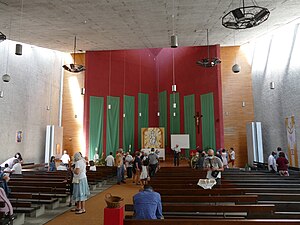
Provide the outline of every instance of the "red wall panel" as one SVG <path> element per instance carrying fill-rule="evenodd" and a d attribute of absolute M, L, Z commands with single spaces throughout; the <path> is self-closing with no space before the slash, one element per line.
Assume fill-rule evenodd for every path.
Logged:
<path fill-rule="evenodd" d="M 106 106 L 106 96 L 120 96 L 120 146 L 122 146 L 122 134 L 123 94 L 135 96 L 135 111 L 136 115 L 135 126 L 135 135 L 137 136 L 138 92 L 149 94 L 149 126 L 159 126 L 157 114 L 158 88 L 160 92 L 166 90 L 168 93 L 168 103 L 171 90 L 171 86 L 173 82 L 173 52 L 174 50 L 175 82 L 177 86 L 177 90 L 180 94 L 180 103 L 181 131 L 184 132 L 183 96 L 191 94 L 195 94 L 195 106 L 196 112 L 201 111 L 200 106 L 200 95 L 210 92 L 214 93 L 216 141 L 217 148 L 223 147 L 223 127 L 221 85 L 221 74 L 219 65 L 213 68 L 203 68 L 196 65 L 196 61 L 207 56 L 207 47 L 181 47 L 174 49 L 167 48 L 159 49 L 126 50 L 104 51 L 92 51 L 86 53 L 86 68 L 85 87 L 86 89 L 84 113 L 84 132 L 86 136 L 87 150 L 88 152 L 89 128 L 89 96 L 101 96 L 105 97 L 104 105 Z M 220 46 L 210 46 L 210 55 L 219 57 Z M 103 140 L 104 152 L 106 144 L 106 108 L 105 106 L 104 119 L 104 135 Z M 197 133 L 196 141 L 198 146 L 202 146 L 201 123 L 200 126 L 200 133 Z M 168 135 L 170 131 L 169 126 L 169 103 L 168 106 Z M 137 149 L 137 137 L 134 144 Z M 109 76 L 110 78 L 110 92 L 109 89 Z M 111 75 L 109 68 L 111 62 Z"/>

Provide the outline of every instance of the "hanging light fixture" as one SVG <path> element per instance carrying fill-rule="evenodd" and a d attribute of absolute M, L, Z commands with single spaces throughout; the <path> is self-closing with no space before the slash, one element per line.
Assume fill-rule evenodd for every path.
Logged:
<path fill-rule="evenodd" d="M 21 0 L 21 5 L 20 20 L 19 35 L 19 41 L 21 38 L 21 29 L 22 25 L 23 11 L 23 0 Z M 18 43 L 17 45 L 16 43 L 15 54 L 15 55 L 19 55 L 18 56 L 22 55 L 22 45 Z"/>
<path fill-rule="evenodd" d="M 237 59 L 236 53 L 235 55 L 235 63 L 232 67 L 232 71 L 235 73 L 239 73 L 241 69 L 240 65 L 237 64 L 236 60 L 237 62 L 236 58 Z M 235 45 L 235 30 L 234 32 L 234 47 Z"/>
<path fill-rule="evenodd" d="M 6 35 L 4 35 L 1 31 L 0 33 L 0 42 L 4 41 L 5 39 L 6 41 Z"/>
<path fill-rule="evenodd" d="M 112 61 L 111 56 L 111 52 L 110 50 L 109 63 L 109 72 L 108 87 L 108 92 L 109 100 L 110 100 L 111 96 L 110 98 L 110 92 L 111 86 L 110 88 L 111 84 L 111 59 Z M 111 110 L 112 106 L 110 102 L 110 101 L 108 101 L 108 109 Z"/>
<path fill-rule="evenodd" d="M 196 62 L 196 64 L 201 66 L 204 67 L 212 67 L 216 66 L 216 65 L 221 63 L 221 60 L 220 59 L 216 57 L 210 58 L 210 50 L 209 43 L 208 28 L 207 30 L 207 41 L 208 57 L 206 58 L 204 58 Z"/>
<path fill-rule="evenodd" d="M 242 0 L 242 7 L 237 8 L 233 10 L 232 10 L 222 17 L 222 25 L 227 28 L 232 29 L 246 29 L 251 28 L 257 26 L 261 24 L 267 20 L 270 14 L 270 11 L 266 8 L 258 6 L 256 2 L 252 0 L 252 6 L 245 6 L 245 2 L 246 1 Z"/>
<path fill-rule="evenodd" d="M 63 68 L 67 71 L 74 73 L 78 73 L 84 71 L 85 69 L 86 68 L 82 65 L 78 64 L 76 64 L 76 40 L 77 42 L 76 37 L 75 35 L 74 42 L 74 53 L 73 51 L 74 59 L 74 63 L 70 64 L 63 65 Z"/>
<path fill-rule="evenodd" d="M 172 22 L 172 28 L 173 34 L 171 36 L 171 48 L 177 48 L 178 46 L 178 37 L 179 36 L 175 35 L 174 23 L 175 17 L 175 5 L 174 0 L 173 1 L 173 7 Z"/>

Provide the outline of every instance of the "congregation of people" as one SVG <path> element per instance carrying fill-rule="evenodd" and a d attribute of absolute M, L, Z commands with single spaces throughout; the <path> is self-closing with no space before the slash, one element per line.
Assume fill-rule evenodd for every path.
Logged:
<path fill-rule="evenodd" d="M 128 182 L 142 186 L 142 190 L 133 197 L 134 209 L 136 219 L 163 219 L 162 207 L 160 194 L 154 191 L 148 184 L 151 178 L 156 174 L 160 167 L 159 160 L 159 152 L 153 148 L 148 153 L 144 151 L 137 151 L 133 153 L 129 152 L 124 153 L 123 149 L 119 148 L 114 158 L 113 152 L 110 152 L 105 159 L 105 167 L 117 167 L 117 185 Z M 86 212 L 85 203 L 90 194 L 87 178 L 87 165 L 90 171 L 97 171 L 96 164 L 98 164 L 100 159 L 98 154 L 90 161 L 79 152 L 76 152 L 72 158 L 68 154 L 65 150 L 59 160 L 54 155 L 50 158 L 48 166 L 48 171 L 69 171 L 72 177 L 70 186 L 72 199 L 71 205 L 75 202 L 75 207 L 71 210 L 77 214 L 82 214 Z M 206 151 L 197 148 L 197 151 L 191 160 L 191 166 L 195 169 L 200 169 L 206 171 L 206 179 L 215 179 L 217 185 L 221 183 L 221 175 L 224 170 L 230 167 L 234 168 L 236 156 L 234 149 L 230 148 L 229 150 L 223 149 L 215 151 L 211 148 Z M 0 191 L 6 194 L 3 198 L 8 197 L 9 193 L 9 180 L 11 174 L 22 174 L 22 167 L 23 159 L 20 153 L 16 154 L 1 164 L 1 177 L 2 181 Z M 282 176 L 289 176 L 288 167 L 289 162 L 284 152 L 278 147 L 277 152 L 273 151 L 268 158 L 268 168 L 270 172 L 277 173 Z M 177 144 L 173 149 L 174 157 L 174 167 L 178 166 L 181 158 L 181 150 Z M 8 216 L 12 214 L 12 208 L 9 203 L 6 208 Z"/>

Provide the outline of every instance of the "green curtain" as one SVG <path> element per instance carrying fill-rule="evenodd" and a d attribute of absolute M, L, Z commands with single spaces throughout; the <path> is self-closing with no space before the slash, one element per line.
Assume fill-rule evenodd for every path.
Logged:
<path fill-rule="evenodd" d="M 214 98 L 213 93 L 209 93 L 200 96 L 201 100 L 201 114 L 203 115 L 202 120 L 202 148 L 205 149 L 211 148 L 215 150 L 216 150 L 215 133 L 214 114 Z"/>
<path fill-rule="evenodd" d="M 187 95 L 189 96 L 184 96 L 184 129 L 186 134 L 189 134 L 190 140 L 190 149 L 195 149 L 196 147 L 196 135 L 195 120 L 194 115 L 195 117 L 195 99 L 194 95 Z M 189 151 L 185 151 L 186 153 L 186 157 L 190 156 L 189 155 Z"/>
<path fill-rule="evenodd" d="M 167 144 L 167 91 L 164 91 L 159 93 L 159 110 L 160 114 L 159 119 L 159 126 L 164 128 L 165 136 L 165 147 Z"/>
<path fill-rule="evenodd" d="M 170 134 L 180 134 L 180 108 L 179 93 L 174 93 L 170 94 Z M 174 108 L 174 103 L 176 104 L 176 108 Z M 175 112 L 175 116 L 174 114 Z"/>
<path fill-rule="evenodd" d="M 90 96 L 90 104 L 89 135 L 89 159 L 93 159 L 96 152 L 98 153 L 100 157 L 101 157 L 103 150 L 103 115 L 104 99 L 105 98 L 101 97 Z"/>
<path fill-rule="evenodd" d="M 124 95 L 123 98 L 123 112 L 125 116 L 125 118 L 123 115 L 123 148 L 126 153 L 129 149 L 129 144 L 131 148 L 130 149 L 133 153 L 134 151 L 134 124 L 135 118 L 134 114 L 135 110 L 135 106 L 134 102 L 135 100 L 134 96 L 128 96 Z"/>
<path fill-rule="evenodd" d="M 148 126 L 148 94 L 139 93 L 138 96 L 138 147 L 141 148 L 141 128 L 147 128 Z"/>
<path fill-rule="evenodd" d="M 120 98 L 118 97 L 107 96 L 107 122 L 106 139 L 106 151 L 107 153 L 112 152 L 115 154 L 117 149 L 119 148 L 119 119 L 120 111 L 119 106 L 120 102 Z M 111 109 L 108 109 L 108 108 L 109 103 L 111 105 Z"/>

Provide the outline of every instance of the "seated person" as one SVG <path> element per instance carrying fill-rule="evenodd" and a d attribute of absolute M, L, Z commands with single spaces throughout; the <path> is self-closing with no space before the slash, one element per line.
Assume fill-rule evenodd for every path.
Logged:
<path fill-rule="evenodd" d="M 13 166 L 11 170 L 11 174 L 20 174 L 18 175 L 22 174 L 22 167 L 20 161 L 17 159 L 16 158 L 13 162 Z"/>
<path fill-rule="evenodd" d="M 89 161 L 90 166 L 89 169 L 91 171 L 96 171 L 96 167 L 94 161 L 90 160 L 92 161 Z"/>
<path fill-rule="evenodd" d="M 15 156 L 8 159 L 4 162 L 1 164 L 1 168 L 2 168 L 6 165 L 4 164 L 8 164 L 8 167 L 11 168 L 13 167 L 13 163 L 15 159 L 17 159 L 21 162 L 19 163 L 23 163 L 23 159 L 20 153 L 16 153 Z"/>
<path fill-rule="evenodd" d="M 2 212 L 6 215 L 4 216 L 12 216 L 13 214 L 13 208 L 3 188 L 1 186 L 0 189 L 0 201 L 5 203 L 4 207 L 0 207 L 0 212 Z"/>
<path fill-rule="evenodd" d="M 137 219 L 163 219 L 162 210 L 161 198 L 160 194 L 154 191 L 151 186 L 147 185 L 145 185 L 143 190 L 140 191 L 140 192 L 133 196 L 134 210 L 134 218 Z"/>
<path fill-rule="evenodd" d="M 3 171 L 4 173 L 4 175 L 9 176 L 11 172 L 11 167 L 10 169 L 8 164 L 5 164 L 5 167 Z"/>

